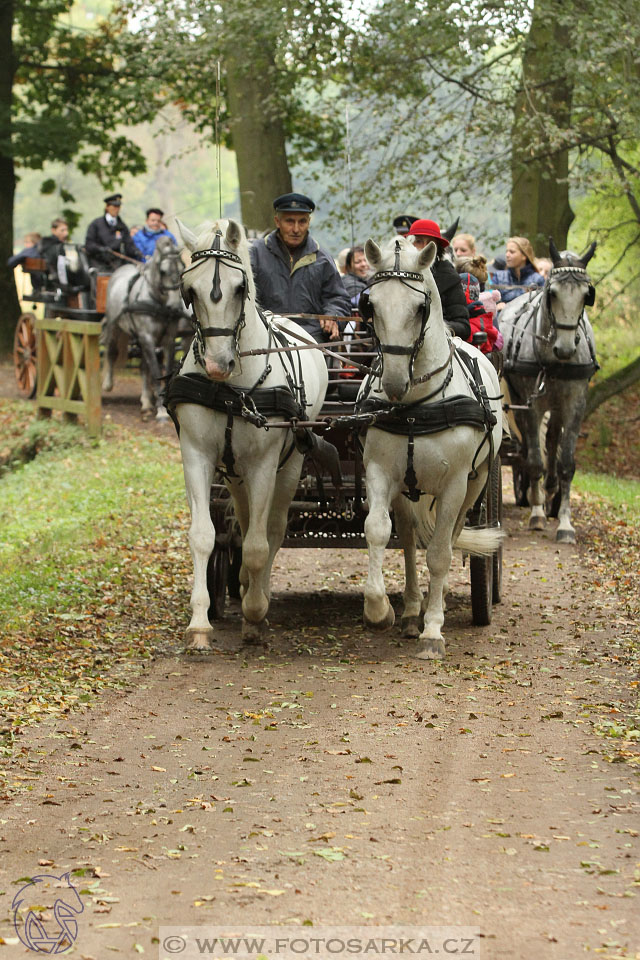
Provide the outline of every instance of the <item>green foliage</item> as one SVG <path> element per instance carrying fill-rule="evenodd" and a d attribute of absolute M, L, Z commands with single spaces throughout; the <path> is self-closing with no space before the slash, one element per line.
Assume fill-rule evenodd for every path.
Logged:
<path fill-rule="evenodd" d="M 588 494 L 591 501 L 596 503 L 610 518 L 624 517 L 627 522 L 633 523 L 640 520 L 640 482 L 616 477 L 608 474 L 583 472 L 579 470 L 575 475 L 573 483 L 575 489 L 584 494 Z"/>

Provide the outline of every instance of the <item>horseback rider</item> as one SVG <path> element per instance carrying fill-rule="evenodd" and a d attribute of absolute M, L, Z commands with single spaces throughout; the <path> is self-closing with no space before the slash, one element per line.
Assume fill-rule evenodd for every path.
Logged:
<path fill-rule="evenodd" d="M 431 268 L 441 300 L 444 321 L 455 335 L 467 341 L 471 334 L 466 298 L 460 283 L 460 278 L 451 262 L 443 257 L 444 252 L 450 241 L 442 236 L 438 223 L 428 219 L 417 219 L 411 225 L 407 235 L 413 238 L 414 246 L 419 250 L 425 247 L 431 241 L 436 242 L 437 254 Z"/>
<path fill-rule="evenodd" d="M 96 267 L 99 273 L 111 273 L 124 262 L 116 253 L 139 262 L 145 258 L 133 242 L 127 226 L 122 220 L 119 215 L 123 195 L 117 193 L 104 198 L 105 208 L 104 215 L 93 220 L 89 225 L 86 235 L 85 245 L 91 267 Z"/>
<path fill-rule="evenodd" d="M 295 316 L 297 321 L 318 343 L 339 337 L 338 323 L 326 316 L 348 316 L 352 313 L 350 301 L 332 257 L 319 246 L 309 233 L 310 216 L 316 207 L 312 199 L 299 193 L 289 193 L 276 198 L 274 202 L 275 229 L 264 238 L 255 240 L 250 249 L 251 264 L 256 286 L 257 299 L 260 306 L 277 314 Z M 299 314 L 315 314 L 321 317 L 300 317 Z"/>

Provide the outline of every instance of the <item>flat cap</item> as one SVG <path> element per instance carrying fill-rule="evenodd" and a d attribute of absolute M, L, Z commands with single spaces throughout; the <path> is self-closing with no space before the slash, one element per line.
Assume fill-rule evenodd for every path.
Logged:
<path fill-rule="evenodd" d="M 297 193 L 289 193 L 278 197 L 273 202 L 274 209 L 276 213 L 283 212 L 310 213 L 315 210 L 315 204 L 312 199 L 307 196 Z"/>
<path fill-rule="evenodd" d="M 400 215 L 393 220 L 393 226 L 397 233 L 401 235 L 405 235 L 409 232 L 411 225 L 419 218 L 407 215 Z"/>
<path fill-rule="evenodd" d="M 117 193 L 108 196 L 104 198 L 104 203 L 112 205 L 120 206 L 122 201 L 122 194 Z"/>

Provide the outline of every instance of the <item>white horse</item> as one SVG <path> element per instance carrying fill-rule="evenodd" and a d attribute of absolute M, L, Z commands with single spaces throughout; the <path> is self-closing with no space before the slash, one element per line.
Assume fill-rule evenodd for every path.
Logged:
<path fill-rule="evenodd" d="M 321 409 L 329 378 L 322 353 L 313 350 L 240 357 L 241 350 L 275 347 L 277 336 L 294 346 L 301 344 L 285 332 L 305 337 L 304 331 L 294 322 L 280 319 L 267 322 L 257 309 L 248 246 L 242 227 L 233 220 L 221 220 L 201 228 L 198 236 L 177 220 L 179 234 L 192 255 L 192 265 L 183 273 L 183 297 L 194 307 L 196 334 L 179 374 L 170 383 L 166 402 L 178 421 L 187 497 L 191 512 L 189 540 L 194 565 L 194 579 L 191 597 L 192 616 L 186 635 L 192 649 L 207 649 L 214 635 L 208 619 L 207 564 L 216 538 L 209 507 L 210 490 L 216 469 L 223 470 L 243 539 L 240 577 L 243 618 L 243 640 L 259 639 L 269 606 L 271 565 L 285 533 L 288 509 L 299 479 L 303 459 L 291 430 L 283 428 L 262 429 L 258 424 L 286 419 L 314 419 Z"/>
<path fill-rule="evenodd" d="M 595 290 L 585 269 L 597 246 L 594 241 L 581 257 L 567 252 L 560 254 L 551 238 L 550 247 L 553 267 L 541 292 L 516 298 L 506 306 L 500 317 L 500 327 L 504 337 L 504 375 L 514 409 L 516 427 L 522 438 L 522 455 L 526 462 L 525 477 L 531 509 L 529 529 L 542 530 L 546 523 L 546 515 L 559 517 L 555 541 L 575 543 L 575 530 L 571 522 L 570 499 L 571 485 L 575 469 L 575 449 L 585 411 L 589 381 L 597 370 L 594 334 L 583 308 L 594 304 Z"/>
<path fill-rule="evenodd" d="M 357 408 L 378 415 L 375 425 L 368 428 L 364 450 L 369 513 L 364 527 L 369 551 L 369 572 L 365 592 L 364 618 L 367 625 L 383 628 L 393 625 L 395 617 L 386 594 L 382 568 L 384 553 L 392 528 L 390 511 L 393 507 L 397 532 L 404 549 L 406 582 L 404 596 L 403 635 L 420 638 L 415 656 L 424 659 L 444 656 L 445 646 L 441 631 L 453 545 L 475 554 L 489 555 L 498 548 L 503 534 L 497 529 L 464 528 L 466 514 L 484 490 L 492 453 L 498 452 L 502 435 L 502 419 L 498 378 L 490 361 L 472 346 L 449 337 L 444 324 L 439 295 L 430 268 L 437 250 L 433 242 L 419 252 L 407 240 L 394 238 L 381 249 L 372 239 L 365 246 L 368 261 L 376 270 L 362 314 L 369 320 L 378 344 L 381 368 L 364 382 Z M 428 543 L 426 557 L 430 575 L 428 601 L 424 604 L 416 570 L 416 531 L 421 542 Z M 419 627 L 421 612 L 425 614 L 422 632 Z"/>
<path fill-rule="evenodd" d="M 106 345 L 102 389 L 108 393 L 113 387 L 113 370 L 121 345 L 121 335 L 124 334 L 138 342 L 141 352 L 141 371 L 142 381 L 141 404 L 143 420 L 154 416 L 158 408 L 158 385 L 162 375 L 155 350 L 162 347 L 164 374 L 172 373 L 175 351 L 175 340 L 180 320 L 184 313 L 179 292 L 181 271 L 183 266 L 178 250 L 169 237 L 159 237 L 153 256 L 141 267 L 131 264 L 119 267 L 110 278 L 107 290 L 106 311 L 101 340 Z M 158 411 L 158 418 L 166 418 L 166 412 L 161 407 Z"/>

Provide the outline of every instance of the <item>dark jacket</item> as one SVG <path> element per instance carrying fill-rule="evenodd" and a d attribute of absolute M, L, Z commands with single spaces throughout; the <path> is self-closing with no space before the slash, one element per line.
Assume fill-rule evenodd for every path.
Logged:
<path fill-rule="evenodd" d="M 350 316 L 351 304 L 332 257 L 320 248 L 315 240 L 309 235 L 293 257 L 279 238 L 277 230 L 265 237 L 257 239 L 252 243 L 250 250 L 251 263 L 256 286 L 257 299 L 260 306 L 277 314 L 286 315 L 306 313 L 341 316 Z M 328 339 L 321 329 L 319 321 L 314 319 L 300 319 L 295 320 L 320 343 Z"/>
<path fill-rule="evenodd" d="M 527 292 L 526 288 L 532 286 L 544 286 L 545 280 L 535 269 L 536 268 L 528 261 L 520 271 L 519 279 L 511 269 L 491 271 L 491 283 L 493 287 L 497 287 L 501 292 L 501 298 L 503 302 L 508 302 L 522 295 Z M 513 289 L 504 289 L 506 287 Z"/>
<path fill-rule="evenodd" d="M 351 302 L 352 306 L 357 307 L 360 294 L 369 286 L 369 280 L 351 273 L 348 273 L 342 276 L 343 283 Z"/>
<path fill-rule="evenodd" d="M 57 260 L 59 255 L 64 253 L 64 244 L 54 235 L 52 234 L 43 238 L 40 243 L 41 256 L 47 261 L 49 275 L 58 279 L 57 266 Z"/>
<path fill-rule="evenodd" d="M 470 337 L 471 331 L 465 295 L 460 282 L 460 277 L 451 263 L 445 259 L 438 259 L 433 263 L 431 268 L 441 300 L 444 321 L 450 328 L 454 335 L 466 341 Z"/>
<path fill-rule="evenodd" d="M 104 270 L 111 272 L 125 262 L 118 257 L 112 256 L 105 247 L 127 256 L 135 260 L 144 260 L 143 256 L 133 242 L 126 225 L 118 216 L 116 224 L 112 226 L 107 222 L 106 217 L 102 216 L 92 221 L 87 230 L 85 245 L 91 266 L 96 266 L 100 272 Z"/>

